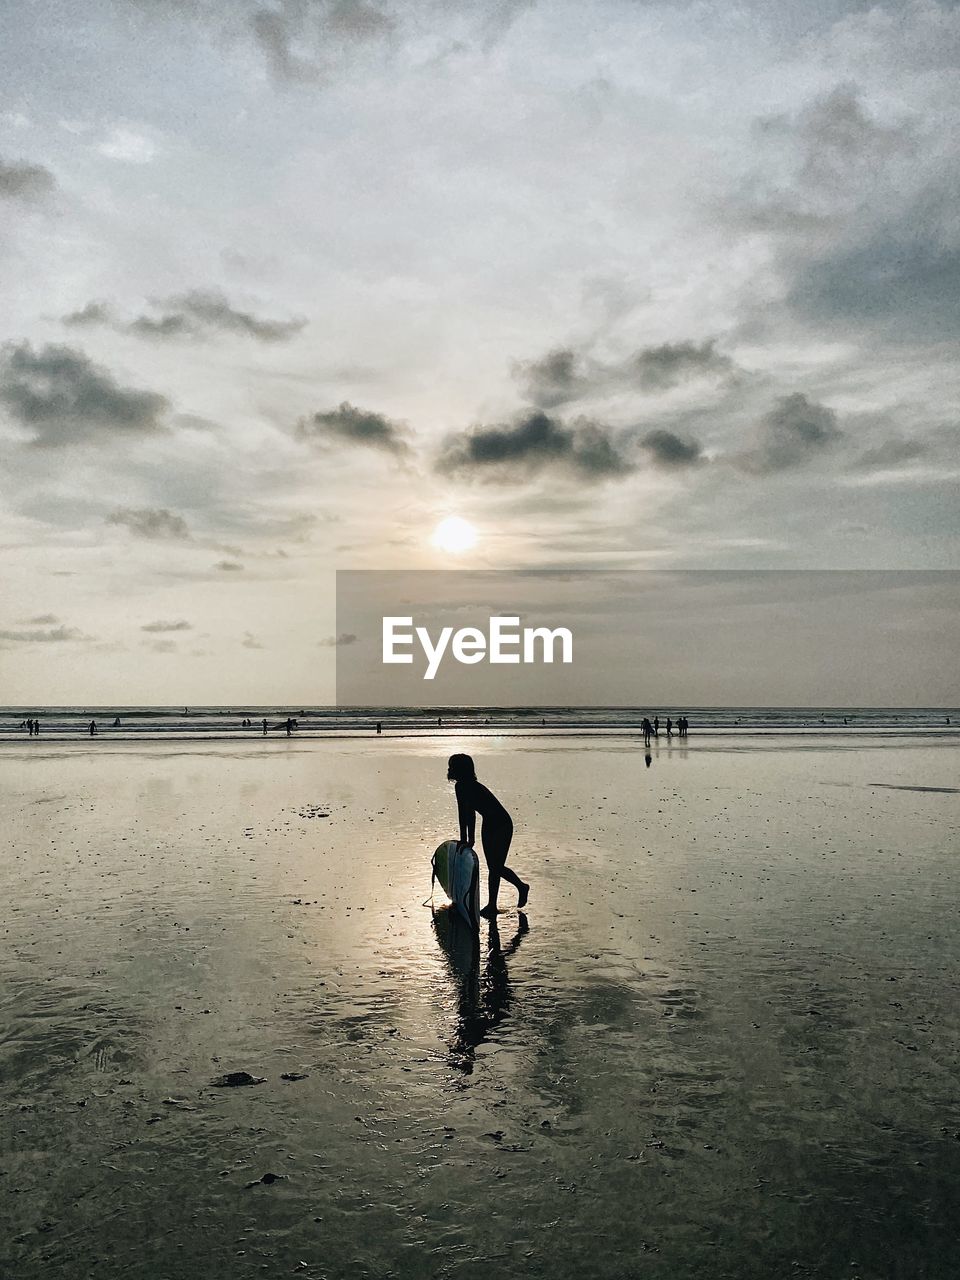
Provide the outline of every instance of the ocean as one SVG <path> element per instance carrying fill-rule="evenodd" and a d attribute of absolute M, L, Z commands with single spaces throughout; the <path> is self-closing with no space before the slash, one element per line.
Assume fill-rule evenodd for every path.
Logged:
<path fill-rule="evenodd" d="M 688 717 L 691 736 L 715 738 L 740 734 L 787 735 L 809 734 L 953 736 L 960 730 L 960 709 L 939 707 L 745 707 L 635 708 L 583 707 L 435 707 L 225 706 L 166 707 L 103 705 L 98 706 L 0 707 L 0 741 L 26 737 L 25 719 L 39 718 L 42 737 L 58 740 L 88 739 L 91 721 L 96 723 L 97 737 L 112 740 L 170 740 L 263 738 L 263 720 L 269 737 L 286 737 L 285 720 L 295 718 L 298 739 L 369 736 L 380 722 L 383 735 L 504 735 L 639 734 L 643 716 L 660 719 L 660 739 L 665 739 L 667 718 Z"/>

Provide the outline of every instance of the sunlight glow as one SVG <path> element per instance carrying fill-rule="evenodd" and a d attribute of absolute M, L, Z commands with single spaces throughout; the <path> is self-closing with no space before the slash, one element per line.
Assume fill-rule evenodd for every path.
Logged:
<path fill-rule="evenodd" d="M 451 516 L 441 521 L 435 528 L 431 537 L 432 544 L 438 549 L 451 554 L 461 554 L 470 550 L 475 546 L 477 539 L 477 531 L 470 522 L 458 516 Z"/>

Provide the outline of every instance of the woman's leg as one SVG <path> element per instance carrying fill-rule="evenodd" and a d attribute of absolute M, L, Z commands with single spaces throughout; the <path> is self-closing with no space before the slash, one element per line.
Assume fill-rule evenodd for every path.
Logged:
<path fill-rule="evenodd" d="M 517 876 L 513 870 L 505 865 L 513 833 L 512 826 L 491 828 L 485 823 L 481 831 L 481 841 L 488 870 L 488 902 L 483 911 L 492 915 L 496 913 L 499 888 L 501 877 L 517 888 L 521 906 L 526 901 L 528 886 Z"/>

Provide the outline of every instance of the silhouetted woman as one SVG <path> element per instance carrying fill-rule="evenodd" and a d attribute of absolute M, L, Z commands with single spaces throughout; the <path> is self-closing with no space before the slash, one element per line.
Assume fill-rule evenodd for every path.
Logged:
<path fill-rule="evenodd" d="M 513 824 L 510 815 L 490 790 L 477 780 L 473 758 L 465 754 L 455 754 L 449 758 L 447 778 L 454 782 L 458 808 L 461 844 L 474 846 L 476 813 L 480 814 L 483 820 L 480 835 L 482 848 L 488 870 L 488 902 L 480 914 L 489 918 L 496 917 L 499 886 L 502 877 L 518 889 L 518 909 L 526 904 L 529 887 L 505 864 L 513 834 Z"/>

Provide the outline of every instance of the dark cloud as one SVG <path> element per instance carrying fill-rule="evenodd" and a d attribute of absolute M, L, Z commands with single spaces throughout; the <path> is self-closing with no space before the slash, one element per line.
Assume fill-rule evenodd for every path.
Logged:
<path fill-rule="evenodd" d="M 892 123 L 879 122 L 865 110 L 856 85 L 840 84 L 829 92 L 819 95 L 793 116 L 781 115 L 762 118 L 757 123 L 757 133 L 788 141 L 797 148 L 799 164 L 794 180 L 801 186 L 833 187 L 847 185 L 853 176 L 852 166 L 875 166 L 891 155 L 902 150 L 914 140 L 916 131 L 911 122 L 902 120 Z"/>
<path fill-rule="evenodd" d="M 872 229 L 855 224 L 825 250 L 787 258 L 786 273 L 790 282 L 786 299 L 797 313 L 813 323 L 848 327 L 851 323 L 881 328 L 891 340 L 909 340 L 919 336 L 956 337 L 960 332 L 960 231 L 956 218 L 960 173 L 947 175 L 919 195 L 900 215 L 884 218 Z"/>
<path fill-rule="evenodd" d="M 301 439 L 320 444 L 344 443 L 359 445 L 385 451 L 402 458 L 411 452 L 404 426 L 376 412 L 363 410 L 343 401 L 336 409 L 316 413 L 308 418 L 301 419 L 297 426 L 297 435 Z"/>
<path fill-rule="evenodd" d="M 183 313 L 168 313 L 157 317 L 142 315 L 127 326 L 130 332 L 142 337 L 153 338 L 162 338 L 179 337 L 196 333 L 196 329 Z"/>
<path fill-rule="evenodd" d="M 363 0 L 336 0 L 336 2 L 328 5 L 324 19 L 324 26 L 327 30 L 352 39 L 368 39 L 385 34 L 393 28 L 394 20 L 380 8 Z"/>
<path fill-rule="evenodd" d="M 57 185 L 56 180 L 51 172 L 43 166 L 22 160 L 7 162 L 0 156 L 0 199 L 16 199 L 26 201 L 40 200 L 53 193 Z"/>
<path fill-rule="evenodd" d="M 892 438 L 862 453 L 853 465 L 857 469 L 880 469 L 893 468 L 907 462 L 913 461 L 929 452 L 929 445 L 917 439 Z"/>
<path fill-rule="evenodd" d="M 815 98 L 795 114 L 770 116 L 755 121 L 756 141 L 766 151 L 750 181 L 738 191 L 732 205 L 734 220 L 751 228 L 803 239 L 812 237 L 819 241 L 831 230 L 839 229 L 867 192 L 873 206 L 875 186 L 893 162 L 907 153 L 917 140 L 916 130 L 911 121 L 880 122 L 865 110 L 856 86 L 841 85 Z"/>
<path fill-rule="evenodd" d="M 368 41 L 388 34 L 394 26 L 393 19 L 381 8 L 364 0 L 316 0 L 306 4 L 301 0 L 280 0 L 279 8 L 259 8 L 251 17 L 252 30 L 274 80 L 282 84 L 305 84 L 317 81 L 332 65 L 331 48 Z"/>
<path fill-rule="evenodd" d="M 186 540 L 190 538 L 190 533 L 184 518 L 165 509 L 154 509 L 150 508 L 134 509 L 124 508 L 111 513 L 107 518 L 107 523 L 124 526 L 137 536 L 155 540 Z"/>
<path fill-rule="evenodd" d="M 317 64 L 293 51 L 293 45 L 297 34 L 292 24 L 282 11 L 261 9 L 252 14 L 251 23 L 254 36 L 265 58 L 269 71 L 275 80 L 282 83 L 307 83 L 317 80 L 321 71 Z"/>
<path fill-rule="evenodd" d="M 255 650 L 263 650 L 264 647 L 250 631 L 244 632 L 244 637 L 241 643 L 244 648 Z"/>
<path fill-rule="evenodd" d="M 142 625 L 140 629 L 145 632 L 152 633 L 162 633 L 187 631 L 192 629 L 192 624 L 184 620 L 181 620 L 173 622 L 161 620 Z"/>
<path fill-rule="evenodd" d="M 161 419 L 169 407 L 167 399 L 156 393 L 120 385 L 107 370 L 93 363 L 80 351 L 66 346 L 48 345 L 36 352 L 28 343 L 8 344 L 0 352 L 0 401 L 17 423 L 32 432 L 32 445 L 57 447 L 121 435 L 137 436 L 154 433 L 162 429 Z"/>
<path fill-rule="evenodd" d="M 335 636 L 329 636 L 317 642 L 320 647 L 343 647 L 355 644 L 358 638 L 354 633 L 343 632 Z"/>
<path fill-rule="evenodd" d="M 743 469 L 756 474 L 767 474 L 795 468 L 809 462 L 838 443 L 843 436 L 837 425 L 837 414 L 825 405 L 810 400 L 802 392 L 780 397 L 760 423 L 754 448 L 738 456 L 735 461 Z"/>
<path fill-rule="evenodd" d="M 580 357 L 570 348 L 557 348 L 537 360 L 517 363 L 514 368 L 514 375 L 521 384 L 527 397 L 538 406 L 547 409 L 569 402 L 582 394 L 589 384 L 584 372 L 580 367 Z"/>
<path fill-rule="evenodd" d="M 72 327 L 93 327 L 111 323 L 111 313 L 106 303 L 95 301 L 91 301 L 82 308 L 63 316 L 62 324 Z"/>
<path fill-rule="evenodd" d="M 59 619 L 56 615 L 48 614 L 42 614 L 23 620 L 25 625 L 36 626 L 44 626 L 55 625 L 59 623 Z"/>
<path fill-rule="evenodd" d="M 221 572 L 235 572 L 242 571 L 244 566 L 238 562 L 226 560 L 221 560 L 214 565 L 215 569 Z"/>
<path fill-rule="evenodd" d="M 880 118 L 866 109 L 856 86 L 842 85 L 810 102 L 794 116 L 780 116 L 758 122 L 759 135 L 777 144 L 769 165 L 756 175 L 750 195 L 735 197 L 734 204 L 749 225 L 774 233 L 785 302 L 796 317 L 820 329 L 877 331 L 890 341 L 910 341 L 936 334 L 941 338 L 960 335 L 960 231 L 956 216 L 960 177 L 956 151 L 943 150 L 933 129 L 922 130 L 912 118 Z"/>
<path fill-rule="evenodd" d="M 717 350 L 717 339 L 709 339 L 702 342 L 682 341 L 643 348 L 624 360 L 608 363 L 592 360 L 570 348 L 556 348 L 537 360 L 516 363 L 513 372 L 528 399 L 541 408 L 550 409 L 588 396 L 621 391 L 637 387 L 646 392 L 664 391 L 695 378 L 710 377 L 732 378 L 738 369 L 732 359 Z"/>
<path fill-rule="evenodd" d="M 691 439 L 684 439 L 667 430 L 657 429 L 646 434 L 640 441 L 641 447 L 646 450 L 653 462 L 661 467 L 679 469 L 695 465 L 703 460 L 702 450 L 699 443 Z"/>
<path fill-rule="evenodd" d="M 141 315 L 129 325 L 129 330 L 141 336 L 166 338 L 215 332 L 237 333 L 267 343 L 286 341 L 302 330 L 308 322 L 300 317 L 287 320 L 269 320 L 233 306 L 224 295 L 216 291 L 193 290 L 156 304 L 165 310 L 159 316 Z"/>
<path fill-rule="evenodd" d="M 598 481 L 627 475 L 633 468 L 622 455 L 606 427 L 582 420 L 569 427 L 542 412 L 534 412 L 512 425 L 498 426 L 477 426 L 447 439 L 436 464 L 438 472 L 466 478 L 478 477 L 507 482 L 517 482 L 545 469 L 567 470 L 583 480 Z"/>
<path fill-rule="evenodd" d="M 89 639 L 76 627 L 59 626 L 43 629 L 19 630 L 0 630 L 0 642 L 25 643 L 51 643 L 68 642 Z"/>
<path fill-rule="evenodd" d="M 716 339 L 710 339 L 699 344 L 688 341 L 669 343 L 643 349 L 632 358 L 630 365 L 637 376 L 641 387 L 646 390 L 661 390 L 670 388 L 690 378 L 706 375 L 730 376 L 736 369 L 732 359 L 716 351 Z"/>

